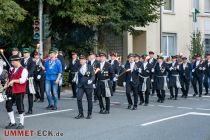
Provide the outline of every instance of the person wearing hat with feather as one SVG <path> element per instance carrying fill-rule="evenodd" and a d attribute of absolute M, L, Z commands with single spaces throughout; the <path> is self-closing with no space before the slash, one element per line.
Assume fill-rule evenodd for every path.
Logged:
<path fill-rule="evenodd" d="M 21 61 L 21 65 L 27 69 L 28 70 L 28 74 L 27 87 L 26 93 L 28 96 L 28 112 L 25 113 L 28 114 L 32 114 L 33 112 L 33 101 L 34 103 L 33 97 L 35 94 L 36 93 L 35 90 L 33 82 L 34 78 L 35 66 L 35 62 L 34 62 L 32 57 L 30 57 L 31 51 L 31 49 L 29 48 L 23 48 L 22 53 L 23 51 L 23 59 Z"/>
<path fill-rule="evenodd" d="M 8 79 L 6 84 L 4 88 L 7 88 L 6 92 L 7 96 L 6 105 L 6 109 L 8 113 L 10 121 L 10 123 L 4 128 L 7 129 L 23 129 L 24 127 L 24 100 L 24 94 L 26 93 L 27 87 L 28 70 L 22 66 L 20 62 L 21 60 L 21 59 L 18 55 L 14 55 L 10 57 L 11 64 L 13 65 L 13 68 L 11 68 L 11 71 Z M 20 123 L 17 125 L 15 121 L 14 112 L 12 108 L 13 106 L 13 102 L 15 102 L 19 115 Z"/>

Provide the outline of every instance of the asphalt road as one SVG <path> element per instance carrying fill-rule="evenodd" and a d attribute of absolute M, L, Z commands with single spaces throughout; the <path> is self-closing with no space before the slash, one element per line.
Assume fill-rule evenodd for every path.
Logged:
<path fill-rule="evenodd" d="M 164 104 L 158 103 L 156 102 L 157 98 L 156 96 L 150 97 L 150 102 L 149 106 L 138 106 L 138 109 L 134 111 L 126 109 L 127 103 L 125 93 L 123 88 L 120 88 L 111 100 L 111 110 L 110 114 L 106 115 L 99 114 L 99 108 L 98 103 L 94 103 L 93 112 L 93 118 L 90 120 L 85 119 L 77 120 L 73 118 L 78 114 L 76 100 L 70 98 L 72 93 L 68 90 L 65 90 L 62 94 L 61 99 L 59 102 L 59 111 L 51 111 L 44 109 L 47 105 L 47 100 L 43 103 L 34 103 L 34 114 L 26 116 L 25 121 L 25 130 L 28 131 L 33 130 L 32 136 L 27 137 L 17 136 L 7 136 L 8 132 L 4 130 L 4 127 L 9 121 L 4 105 L 4 103 L 0 103 L 0 140 L 33 139 L 35 140 L 40 139 L 83 140 L 210 140 L 210 96 L 196 97 L 191 97 L 184 99 L 179 97 L 178 100 L 166 100 Z M 87 106 L 86 97 L 84 96 L 83 106 L 85 115 L 87 111 Z M 27 99 L 25 99 L 25 107 L 27 110 Z M 192 89 L 190 91 L 190 96 L 193 94 Z M 51 136 L 58 134 L 63 136 Z M 17 113 L 15 117 L 19 117 Z M 18 118 L 16 118 L 17 122 Z M 48 136 L 44 135 L 48 134 Z"/>

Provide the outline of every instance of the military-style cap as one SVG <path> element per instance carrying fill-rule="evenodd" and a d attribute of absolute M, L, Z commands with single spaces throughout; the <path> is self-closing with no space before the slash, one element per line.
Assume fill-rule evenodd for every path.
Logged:
<path fill-rule="evenodd" d="M 79 59 L 85 59 L 87 58 L 83 55 L 81 55 L 80 54 Z"/>
<path fill-rule="evenodd" d="M 177 59 L 177 56 L 175 55 L 170 57 L 173 59 Z"/>
<path fill-rule="evenodd" d="M 128 55 L 127 58 L 135 57 L 135 55 L 131 53 L 131 54 Z"/>
<path fill-rule="evenodd" d="M 183 55 L 182 60 L 187 60 L 187 58 L 188 57 L 184 56 Z"/>
<path fill-rule="evenodd" d="M 56 48 L 52 48 L 49 50 L 49 54 L 52 53 L 56 53 L 57 51 L 57 49 Z"/>
<path fill-rule="evenodd" d="M 91 52 L 90 51 L 89 55 L 93 55 L 97 56 L 95 53 Z"/>
<path fill-rule="evenodd" d="M 20 50 L 16 47 L 12 48 L 12 51 L 18 51 Z"/>
<path fill-rule="evenodd" d="M 31 49 L 29 48 L 23 48 L 22 51 L 24 53 L 31 53 Z"/>
<path fill-rule="evenodd" d="M 99 56 L 102 57 L 102 56 L 106 57 L 106 54 L 104 53 L 100 53 Z"/>
<path fill-rule="evenodd" d="M 35 53 L 34 51 L 34 56 L 36 55 L 40 55 L 42 54 L 36 51 Z"/>
<path fill-rule="evenodd" d="M 115 56 L 116 58 L 117 54 L 113 52 L 109 55 L 111 56 Z"/>
<path fill-rule="evenodd" d="M 10 59 L 10 61 L 17 61 L 22 59 L 18 56 L 20 55 L 12 55 Z"/>
<path fill-rule="evenodd" d="M 77 53 L 73 51 L 71 54 L 72 55 L 77 55 Z"/>
<path fill-rule="evenodd" d="M 159 55 L 157 55 L 157 59 L 162 59 L 163 61 L 164 57 L 160 55 Z"/>
<path fill-rule="evenodd" d="M 195 54 L 195 57 L 201 57 L 201 55 L 199 54 Z"/>
<path fill-rule="evenodd" d="M 153 51 L 149 51 L 149 54 L 154 54 L 154 52 Z"/>
<path fill-rule="evenodd" d="M 137 54 L 136 53 L 134 57 L 139 57 L 141 56 Z"/>

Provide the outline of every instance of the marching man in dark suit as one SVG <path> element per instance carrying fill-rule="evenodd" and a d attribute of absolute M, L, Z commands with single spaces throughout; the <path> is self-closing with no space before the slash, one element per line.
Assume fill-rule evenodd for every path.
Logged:
<path fill-rule="evenodd" d="M 30 85 L 30 83 L 28 82 L 34 81 L 35 64 L 35 62 L 34 62 L 32 57 L 30 57 L 30 48 L 23 48 L 23 55 L 24 59 L 21 60 L 21 65 L 27 69 L 28 71 L 28 76 L 27 87 L 26 94 L 28 94 L 28 106 L 29 104 L 28 112 L 25 114 L 32 114 L 33 112 L 32 113 L 33 104 L 34 100 L 33 102 L 33 95 L 36 93 L 34 87 L 31 87 L 35 85 Z"/>
<path fill-rule="evenodd" d="M 89 65 L 86 63 L 86 59 L 85 57 L 81 55 L 80 58 L 80 62 L 81 66 L 78 72 L 78 76 L 77 91 L 77 101 L 79 113 L 75 118 L 78 119 L 84 118 L 83 109 L 82 100 L 84 93 L 86 94 L 88 105 L 88 114 L 86 118 L 87 119 L 91 119 L 93 105 L 92 101 L 93 83 L 93 82 L 95 78 L 95 74 L 93 69 L 91 65 Z"/>
<path fill-rule="evenodd" d="M 154 52 L 152 51 L 149 52 L 150 59 L 148 61 L 152 66 L 153 68 L 152 73 L 153 73 L 152 76 L 154 73 L 154 69 L 157 63 L 157 61 L 154 57 Z M 151 93 L 152 97 L 155 93 L 155 88 L 154 81 L 152 81 L 151 83 L 152 95 Z M 153 78 L 151 77 L 150 77 L 151 79 Z"/>
<path fill-rule="evenodd" d="M 183 62 L 180 66 L 180 80 L 182 88 L 181 87 L 182 93 L 182 97 L 187 98 L 188 96 L 189 88 L 191 77 L 190 78 L 191 74 L 192 68 L 190 63 L 188 62 L 187 61 L 187 57 L 184 57 L 182 58 Z"/>
<path fill-rule="evenodd" d="M 169 75 L 168 73 L 169 78 L 169 82 L 170 98 L 168 99 L 173 99 L 173 97 L 176 101 L 177 100 L 178 94 L 178 89 L 181 88 L 179 73 L 179 65 L 177 61 L 177 57 L 176 56 L 172 56 L 172 62 L 173 63 L 169 64 Z M 173 91 L 175 88 L 175 97 Z"/>
<path fill-rule="evenodd" d="M 90 53 L 89 58 L 88 64 L 93 67 L 94 73 L 96 69 L 98 64 L 101 63 L 97 60 L 96 59 L 96 54 L 92 53 Z M 97 97 L 96 86 L 96 78 L 93 82 L 94 94 L 94 101 L 95 103 L 98 99 Z"/>
<path fill-rule="evenodd" d="M 115 53 L 111 53 L 110 56 L 111 56 L 111 60 L 108 62 L 111 64 L 112 70 L 113 70 L 115 75 L 114 74 L 115 77 L 113 79 L 113 84 L 112 88 L 113 92 L 114 93 L 116 89 L 117 78 L 119 74 L 119 62 L 117 60 L 117 54 Z"/>
<path fill-rule="evenodd" d="M 106 61 L 106 54 L 102 53 L 100 55 L 100 62 L 95 72 L 97 79 L 97 83 L 96 87 L 98 99 L 99 100 L 100 112 L 98 113 L 103 114 L 109 114 L 110 112 L 110 98 L 112 94 L 112 84 L 111 79 L 112 81 L 114 77 L 114 73 L 111 67 L 111 64 L 107 62 Z M 102 97 L 106 98 L 105 99 L 106 104 L 106 108 L 105 109 L 103 101 Z"/>
<path fill-rule="evenodd" d="M 168 66 L 167 65 L 163 60 L 164 58 L 162 56 L 158 56 L 158 62 L 156 66 L 155 67 L 155 76 L 154 81 L 155 87 L 157 94 L 158 99 L 157 102 L 163 103 L 165 99 L 165 90 L 168 88 L 167 83 L 167 70 Z"/>
<path fill-rule="evenodd" d="M 76 73 L 78 72 L 80 65 L 80 63 L 78 59 L 77 58 L 77 53 L 73 52 L 72 53 L 72 60 L 70 61 L 68 69 L 69 69 L 69 82 L 71 85 L 72 90 L 73 94 L 72 98 L 76 98 L 76 92 L 77 86 L 75 82 L 76 81 L 73 81 L 74 78 Z"/>
<path fill-rule="evenodd" d="M 143 63 L 139 68 L 139 75 L 140 85 L 138 90 L 140 91 L 140 104 L 141 106 L 144 102 L 145 104 L 143 105 L 147 106 L 149 102 L 149 98 L 150 88 L 151 80 L 150 78 L 151 74 L 152 66 L 148 61 L 150 57 L 149 56 L 145 56 L 143 57 L 144 61 Z M 143 93 L 144 95 L 145 93 L 145 99 L 144 97 Z"/>
<path fill-rule="evenodd" d="M 134 56 L 133 54 L 129 54 L 128 56 L 128 60 L 129 60 L 125 65 L 126 72 L 124 84 L 123 82 L 124 87 L 126 87 L 126 94 L 128 102 L 128 109 L 136 110 L 137 109 L 138 97 L 138 93 L 139 79 L 139 75 L 138 77 L 139 71 L 137 65 L 134 61 Z M 134 102 L 134 104 L 131 98 L 131 93 L 133 90 Z M 133 105 L 133 109 L 132 107 Z"/>
<path fill-rule="evenodd" d="M 193 97 L 196 97 L 194 96 L 198 95 L 197 84 L 198 81 L 199 91 L 199 97 L 203 96 L 202 95 L 202 87 L 203 89 L 202 85 L 203 81 L 204 69 L 204 63 L 201 59 L 201 56 L 200 55 L 196 55 L 196 60 L 193 64 L 192 71 L 192 77 L 193 75 L 192 82 L 193 88 L 195 93 L 194 93 Z"/>
<path fill-rule="evenodd" d="M 205 68 L 204 73 L 204 83 L 203 84 L 206 91 L 205 95 L 208 95 L 209 94 L 210 80 L 210 54 L 207 54 L 205 63 L 204 64 L 205 66 L 204 70 Z"/>

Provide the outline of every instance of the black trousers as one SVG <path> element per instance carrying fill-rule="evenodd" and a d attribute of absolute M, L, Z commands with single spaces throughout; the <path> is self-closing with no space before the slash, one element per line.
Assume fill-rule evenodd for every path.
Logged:
<path fill-rule="evenodd" d="M 82 88 L 78 88 L 77 95 L 77 101 L 78 109 L 80 114 L 83 114 L 83 108 L 82 101 L 84 93 L 86 94 L 88 105 L 88 114 L 90 114 L 91 116 L 92 112 L 93 105 L 92 100 L 92 93 L 93 89 L 89 88 L 85 88 L 81 87 Z"/>
<path fill-rule="evenodd" d="M 198 82 L 199 90 L 199 94 L 202 95 L 202 87 L 203 89 L 202 85 L 202 81 L 203 79 L 201 75 L 201 77 L 193 76 L 192 81 L 192 83 L 195 94 L 198 94 L 197 84 Z"/>
<path fill-rule="evenodd" d="M 32 111 L 33 105 L 33 101 L 34 103 L 33 98 L 34 95 L 30 93 L 29 86 L 29 84 L 27 84 L 26 94 L 28 95 L 28 111 Z"/>
<path fill-rule="evenodd" d="M 138 101 L 138 93 L 137 88 L 138 88 L 134 83 L 130 82 L 129 84 L 126 84 L 126 92 L 127 100 L 129 105 L 133 105 L 135 106 L 133 107 L 137 107 Z M 134 105 L 133 102 L 131 96 L 131 92 L 133 92 L 134 101 Z"/>
<path fill-rule="evenodd" d="M 14 94 L 10 94 L 12 93 L 8 94 L 7 95 L 8 100 L 6 102 L 6 108 L 7 112 L 12 112 L 13 110 L 12 105 L 13 107 L 13 100 L 16 104 L 16 106 L 19 114 L 25 113 L 24 112 L 24 103 L 23 105 L 24 95 L 26 93 Z"/>
<path fill-rule="evenodd" d="M 188 96 L 189 89 L 190 81 L 190 80 L 185 79 L 187 78 L 182 78 L 181 81 L 181 88 L 182 86 L 181 90 L 184 96 Z"/>
<path fill-rule="evenodd" d="M 165 90 L 156 90 L 158 99 L 162 101 L 166 100 L 165 99 Z"/>
<path fill-rule="evenodd" d="M 105 97 L 106 107 L 106 108 L 104 106 L 103 99 L 101 95 L 98 96 L 98 97 L 100 109 L 102 110 L 106 109 L 107 110 L 105 111 L 110 111 L 110 97 Z"/>
<path fill-rule="evenodd" d="M 112 89 L 114 93 L 116 91 L 116 87 L 117 83 L 118 82 L 114 81 L 113 80 Z"/>
<path fill-rule="evenodd" d="M 142 103 L 144 103 L 144 101 L 147 105 L 149 102 L 149 96 L 150 92 L 151 91 L 147 90 L 144 92 L 140 91 L 139 94 L 141 104 Z"/>
<path fill-rule="evenodd" d="M 175 88 L 175 98 L 177 98 L 178 94 L 178 88 L 176 87 L 171 87 L 169 88 L 170 92 L 170 96 L 173 97 L 174 97 L 174 93 L 173 91 Z"/>
<path fill-rule="evenodd" d="M 77 87 L 76 83 L 73 83 L 72 81 L 71 85 L 74 98 L 75 97 L 77 96 L 77 92 L 76 91 Z"/>
<path fill-rule="evenodd" d="M 44 86 L 45 82 L 44 84 L 44 79 L 40 79 L 38 82 L 38 80 L 34 80 L 35 82 L 35 88 L 36 92 L 35 96 L 36 98 L 42 100 L 40 101 L 44 101 Z"/>

